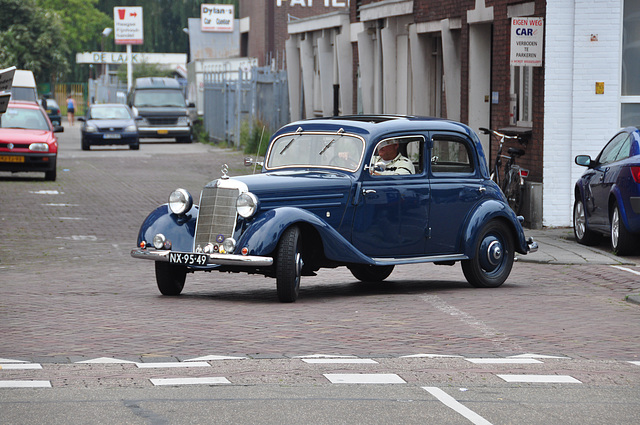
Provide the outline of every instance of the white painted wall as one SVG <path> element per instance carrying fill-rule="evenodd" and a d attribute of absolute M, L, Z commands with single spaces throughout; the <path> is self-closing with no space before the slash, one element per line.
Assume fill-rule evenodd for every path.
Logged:
<path fill-rule="evenodd" d="M 545 73 L 543 183 L 543 226 L 572 226 L 573 190 L 575 182 L 585 169 L 574 164 L 574 157 L 579 154 L 589 154 L 595 156 L 619 127 L 620 117 L 620 84 L 622 0 L 555 0 L 547 3 L 547 12 L 545 24 Z M 595 95 L 595 82 L 605 82 L 605 94 Z M 598 40 L 592 42 L 592 34 Z"/>

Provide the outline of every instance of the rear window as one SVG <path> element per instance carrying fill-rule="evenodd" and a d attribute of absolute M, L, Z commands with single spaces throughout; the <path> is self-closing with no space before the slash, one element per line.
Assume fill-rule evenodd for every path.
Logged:
<path fill-rule="evenodd" d="M 11 88 L 12 100 L 18 100 L 31 101 L 36 102 L 37 100 L 36 96 L 36 92 L 33 88 L 29 87 L 17 87 L 15 86 Z"/>

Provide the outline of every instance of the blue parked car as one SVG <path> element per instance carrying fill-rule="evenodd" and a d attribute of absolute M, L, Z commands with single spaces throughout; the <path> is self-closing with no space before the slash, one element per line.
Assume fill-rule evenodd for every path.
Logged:
<path fill-rule="evenodd" d="M 83 123 L 81 130 L 81 144 L 82 150 L 90 150 L 91 145 L 128 145 L 131 150 L 139 150 L 139 135 L 136 123 L 139 119 L 135 117 L 131 109 L 127 106 L 123 104 L 92 104 L 86 112 L 86 116 L 77 118 Z"/>
<path fill-rule="evenodd" d="M 589 167 L 575 184 L 575 198 L 573 218 L 574 235 L 580 244 L 593 245 L 600 243 L 602 235 L 609 235 L 613 252 L 619 255 L 629 254 L 640 247 L 640 129 L 636 127 L 628 127 L 618 132 L 605 146 L 595 160 L 587 155 L 578 155 L 575 159 L 576 164 Z"/>
<path fill-rule="evenodd" d="M 135 258 L 154 260 L 158 288 L 163 295 L 179 295 L 183 288 L 187 272 L 210 270 L 256 273 L 275 278 L 278 298 L 283 303 L 297 300 L 301 277 L 314 275 L 319 269 L 346 266 L 357 280 L 370 282 L 385 280 L 397 265 L 431 262 L 444 265 L 460 262 L 466 279 L 475 287 L 498 287 L 508 278 L 516 252 L 526 254 L 537 250 L 537 243 L 526 239 L 519 219 L 511 209 L 498 186 L 490 180 L 486 159 L 477 135 L 465 125 L 445 120 L 400 116 L 363 115 L 304 120 L 286 125 L 273 135 L 259 174 L 231 177 L 223 169 L 221 178 L 208 183 L 201 193 L 199 206 L 193 205 L 192 195 L 180 188 L 170 194 L 168 204 L 159 206 L 143 222 L 138 235 L 138 247 L 130 253 Z"/>

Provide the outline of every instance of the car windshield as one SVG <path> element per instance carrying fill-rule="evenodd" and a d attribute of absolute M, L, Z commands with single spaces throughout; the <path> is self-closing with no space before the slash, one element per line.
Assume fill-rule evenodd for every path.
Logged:
<path fill-rule="evenodd" d="M 132 119 L 128 109 L 123 106 L 115 106 L 113 107 L 99 107 L 91 108 L 89 112 L 89 119 Z"/>
<path fill-rule="evenodd" d="M 267 154 L 266 165 L 268 169 L 293 167 L 336 168 L 356 172 L 363 157 L 364 141 L 356 136 L 332 133 L 318 134 L 311 133 L 309 134 L 289 134 L 281 136 L 273 142 Z"/>
<path fill-rule="evenodd" d="M 156 107 L 184 107 L 186 106 L 183 94 L 178 90 L 168 90 L 165 89 L 161 90 L 138 90 L 135 94 L 134 106 L 139 107 L 155 106 Z"/>
<path fill-rule="evenodd" d="M 0 116 L 0 128 L 16 128 L 38 130 L 50 130 L 49 125 L 45 117 L 39 109 L 14 108 L 9 107 L 5 113 Z"/>

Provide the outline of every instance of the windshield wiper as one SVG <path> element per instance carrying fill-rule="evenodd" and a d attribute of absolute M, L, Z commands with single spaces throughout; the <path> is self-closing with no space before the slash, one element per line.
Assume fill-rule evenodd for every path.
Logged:
<path fill-rule="evenodd" d="M 335 141 L 335 138 L 334 138 L 320 151 L 318 155 L 322 155 Z"/>
<path fill-rule="evenodd" d="M 288 142 L 280 152 L 279 154 L 282 155 L 290 146 L 295 139 L 295 137 Z"/>

